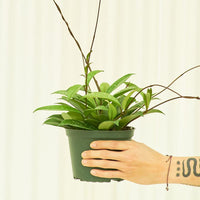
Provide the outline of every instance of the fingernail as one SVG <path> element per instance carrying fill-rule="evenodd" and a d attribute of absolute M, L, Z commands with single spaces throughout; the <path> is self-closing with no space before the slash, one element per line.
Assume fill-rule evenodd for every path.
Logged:
<path fill-rule="evenodd" d="M 91 170 L 90 172 L 92 175 L 96 175 L 96 171 L 95 170 Z"/>
<path fill-rule="evenodd" d="M 86 157 L 86 152 L 84 152 L 80 155 L 83 157 Z"/>
<path fill-rule="evenodd" d="M 88 162 L 86 160 L 82 160 L 82 164 L 84 165 Z"/>
<path fill-rule="evenodd" d="M 95 142 L 93 142 L 89 145 L 93 148 L 95 148 L 97 146 Z"/>

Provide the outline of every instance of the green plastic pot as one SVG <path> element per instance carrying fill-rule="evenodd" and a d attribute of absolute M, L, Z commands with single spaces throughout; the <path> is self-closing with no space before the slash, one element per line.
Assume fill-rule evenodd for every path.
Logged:
<path fill-rule="evenodd" d="M 81 162 L 82 159 L 81 154 L 83 151 L 90 150 L 90 143 L 97 140 L 116 140 L 118 141 L 131 140 L 132 136 L 133 136 L 134 128 L 132 128 L 127 130 L 109 131 L 93 130 L 91 131 L 87 130 L 67 129 L 66 128 L 66 133 L 68 137 L 70 150 L 72 166 L 73 173 L 74 179 L 78 179 L 82 181 L 97 182 L 110 182 L 111 180 L 120 181 L 123 179 L 119 179 L 115 178 L 113 179 L 107 178 L 103 178 L 92 176 L 89 171 L 93 168 L 83 166 Z"/>

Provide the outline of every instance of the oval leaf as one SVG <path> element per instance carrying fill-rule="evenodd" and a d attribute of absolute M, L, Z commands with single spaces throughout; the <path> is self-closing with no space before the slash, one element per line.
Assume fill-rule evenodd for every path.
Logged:
<path fill-rule="evenodd" d="M 60 90 L 52 93 L 53 94 L 59 94 L 67 96 L 68 95 L 66 90 Z"/>
<path fill-rule="evenodd" d="M 135 111 L 136 109 L 140 109 L 143 108 L 144 104 L 144 102 L 142 101 L 134 105 L 128 109 L 126 110 L 126 114 L 129 115 Z"/>
<path fill-rule="evenodd" d="M 82 97 L 85 98 L 99 98 L 104 99 L 109 101 L 113 101 L 112 102 L 117 104 L 117 105 L 121 106 L 120 103 L 116 98 L 109 94 L 104 92 L 95 92 L 88 94 Z"/>
<path fill-rule="evenodd" d="M 145 113 L 145 114 L 158 113 L 165 114 L 160 110 L 156 109 L 152 109 L 146 112 Z"/>
<path fill-rule="evenodd" d="M 117 110 L 113 104 L 109 104 L 108 112 L 109 120 L 113 120 L 117 115 Z"/>
<path fill-rule="evenodd" d="M 52 115 L 47 118 L 50 119 L 56 119 L 62 121 L 63 119 L 62 115 L 58 114 L 54 114 L 56 115 Z"/>
<path fill-rule="evenodd" d="M 90 82 L 95 75 L 101 72 L 103 72 L 103 70 L 96 70 L 89 72 L 87 76 L 87 84 L 88 86 Z"/>
<path fill-rule="evenodd" d="M 132 90 L 136 91 L 134 87 L 128 87 L 126 88 L 125 88 L 114 94 L 113 96 L 117 98 L 118 97 Z"/>
<path fill-rule="evenodd" d="M 129 77 L 133 75 L 133 73 L 129 74 L 127 74 L 123 76 L 117 80 L 107 89 L 107 93 L 110 93 L 117 88 L 126 81 Z"/>
<path fill-rule="evenodd" d="M 104 111 L 108 111 L 108 108 L 104 106 L 97 106 L 96 108 L 92 109 L 88 109 L 84 111 L 84 115 L 86 115 L 86 116 L 94 112 L 95 114 L 97 110 Z"/>
<path fill-rule="evenodd" d="M 143 112 L 142 111 L 138 111 L 138 112 L 132 115 L 129 115 L 121 119 L 119 122 L 120 127 L 122 128 L 126 126 L 135 119 L 141 116 L 143 116 Z"/>
<path fill-rule="evenodd" d="M 67 99 L 73 98 L 71 97 L 74 97 L 74 95 L 76 95 L 78 91 L 82 89 L 83 87 L 83 86 L 79 84 L 75 84 L 77 85 L 74 85 L 70 87 L 66 90 L 60 90 L 53 93 L 54 94 L 59 94 L 64 95 L 68 98 Z"/>
<path fill-rule="evenodd" d="M 107 130 L 111 129 L 114 125 L 115 123 L 112 121 L 105 121 L 101 123 L 100 123 L 98 127 L 98 129 L 103 130 Z"/>
<path fill-rule="evenodd" d="M 108 84 L 110 83 L 104 82 L 102 84 L 101 82 L 100 88 L 101 92 L 106 92 L 108 89 L 110 85 Z"/>
<path fill-rule="evenodd" d="M 127 109 L 129 100 L 131 96 L 135 91 L 130 92 L 127 96 L 126 96 L 122 102 L 122 107 L 124 110 Z M 131 100 L 132 100 L 132 99 L 131 98 Z"/>
<path fill-rule="evenodd" d="M 63 113 L 61 114 L 64 120 L 65 119 L 70 119 L 79 120 L 83 120 L 83 118 L 81 114 L 79 113 L 73 112 L 69 112 L 67 113 Z"/>
<path fill-rule="evenodd" d="M 54 118 L 50 118 L 46 120 L 43 124 L 51 125 L 55 126 L 59 126 L 59 125 L 61 121 L 61 120 Z"/>
<path fill-rule="evenodd" d="M 77 93 L 83 86 L 79 84 L 75 85 L 74 85 L 67 89 L 67 98 L 70 99 L 76 94 L 77 94 Z"/>
<path fill-rule="evenodd" d="M 52 105 L 40 107 L 34 110 L 34 112 L 38 111 L 39 110 L 54 111 L 70 111 L 80 113 L 78 110 L 66 104 L 63 104 L 59 105 Z"/>
<path fill-rule="evenodd" d="M 70 119 L 65 119 L 67 120 L 63 120 L 59 125 L 60 126 L 71 126 L 71 127 L 83 129 L 88 130 L 93 130 L 97 129 L 93 126 L 89 124 L 84 123 L 83 121 Z"/>

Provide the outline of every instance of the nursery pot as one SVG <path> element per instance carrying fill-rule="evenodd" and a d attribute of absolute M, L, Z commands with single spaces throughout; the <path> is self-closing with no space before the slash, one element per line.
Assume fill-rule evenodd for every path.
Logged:
<path fill-rule="evenodd" d="M 126 140 L 131 140 L 132 136 L 133 136 L 134 128 L 130 128 L 132 129 L 124 130 L 109 131 L 97 130 L 84 130 L 70 129 L 66 129 L 66 133 L 68 137 L 70 151 L 71 157 L 72 167 L 74 179 L 78 179 L 82 181 L 97 182 L 110 182 L 111 180 L 120 181 L 123 179 L 119 179 L 115 178 L 113 179 L 107 178 L 103 178 L 92 176 L 89 171 L 93 168 L 83 166 L 81 162 L 82 159 L 81 154 L 83 151 L 90 150 L 90 144 L 92 141 L 101 140 L 115 140 L 119 141 Z"/>

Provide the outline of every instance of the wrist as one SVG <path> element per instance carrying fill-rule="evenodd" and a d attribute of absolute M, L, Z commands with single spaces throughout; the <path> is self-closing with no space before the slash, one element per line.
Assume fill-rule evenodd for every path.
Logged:
<path fill-rule="evenodd" d="M 158 173 L 158 178 L 157 182 L 159 185 L 159 183 L 163 184 L 167 184 L 167 189 L 169 183 L 180 183 L 181 179 L 177 177 L 177 162 L 180 161 L 180 157 L 167 156 L 163 156 L 160 163 L 159 162 Z"/>
<path fill-rule="evenodd" d="M 169 156 L 165 156 L 163 155 L 160 159 L 157 166 L 157 174 L 156 172 L 157 180 L 157 184 L 163 184 L 165 183 L 166 185 L 167 181 L 167 176 L 169 179 L 168 174 L 168 169 L 169 171 L 169 175 L 170 175 L 170 173 L 171 169 L 169 170 L 169 168 L 170 166 L 170 168 L 172 167 L 169 165 L 171 165 L 169 161 Z M 172 162 L 172 159 L 171 161 Z"/>
<path fill-rule="evenodd" d="M 181 171 L 180 173 L 181 166 L 180 165 L 184 158 L 185 157 L 171 157 L 171 161 L 169 156 L 164 156 L 164 160 L 161 169 L 163 173 L 162 174 L 162 183 L 166 183 L 164 184 L 171 183 L 182 183 L 182 177 L 180 175 Z"/>

